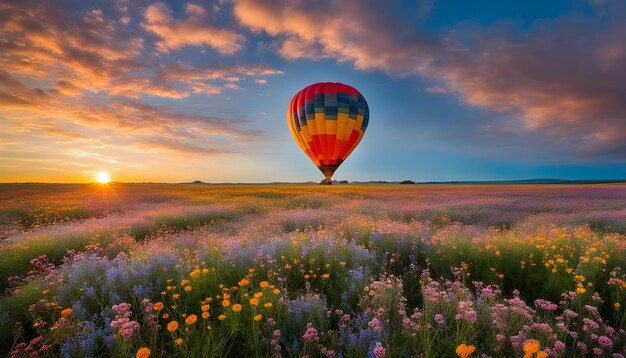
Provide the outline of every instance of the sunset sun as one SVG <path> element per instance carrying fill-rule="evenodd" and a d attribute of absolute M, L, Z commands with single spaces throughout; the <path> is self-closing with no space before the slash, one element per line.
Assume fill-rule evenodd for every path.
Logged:
<path fill-rule="evenodd" d="M 110 177 L 108 173 L 104 172 L 98 172 L 96 176 L 96 180 L 98 183 L 105 184 L 109 183 L 110 179 Z"/>

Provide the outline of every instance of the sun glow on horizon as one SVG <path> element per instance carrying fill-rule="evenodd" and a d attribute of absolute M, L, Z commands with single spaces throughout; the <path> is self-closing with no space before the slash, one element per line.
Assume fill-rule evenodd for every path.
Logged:
<path fill-rule="evenodd" d="M 109 183 L 110 179 L 110 177 L 108 173 L 104 172 L 98 172 L 96 176 L 96 180 L 98 183 L 105 184 Z"/>

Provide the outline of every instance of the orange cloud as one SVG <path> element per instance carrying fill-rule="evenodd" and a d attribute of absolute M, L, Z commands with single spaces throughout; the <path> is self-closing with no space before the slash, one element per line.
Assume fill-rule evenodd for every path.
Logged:
<path fill-rule="evenodd" d="M 91 148 L 98 153 L 110 150 L 111 137 L 120 145 L 144 150 L 150 146 L 164 150 L 208 155 L 220 152 L 231 152 L 242 143 L 261 140 L 262 132 L 247 128 L 247 121 L 240 119 L 227 119 L 182 113 L 167 106 L 157 106 L 144 103 L 142 97 L 147 96 L 181 99 L 192 95 L 216 95 L 229 83 L 243 80 L 247 77 L 257 78 L 283 73 L 264 65 L 207 65 L 197 67 L 181 62 L 168 62 L 166 53 L 151 53 L 153 35 L 157 37 L 156 48 L 167 51 L 187 46 L 210 46 L 225 55 L 235 53 L 243 47 L 244 38 L 233 30 L 216 28 L 207 21 L 208 12 L 202 6 L 190 3 L 185 8 L 185 19 L 174 19 L 171 12 L 160 3 L 144 9 L 119 6 L 103 11 L 93 7 L 85 12 L 46 2 L 32 5 L 8 2 L 0 5 L 0 125 L 26 139 L 23 147 L 50 135 L 59 137 L 59 141 L 47 141 L 49 147 L 56 145 L 63 156 L 75 153 L 62 150 L 64 144 L 80 142 L 89 153 Z M 144 27 L 132 24 L 141 10 Z M 201 145 L 208 142 L 219 143 L 210 148 Z"/>
<path fill-rule="evenodd" d="M 393 75 L 421 75 L 443 85 L 427 88 L 426 92 L 455 94 L 468 104 L 515 118 L 521 125 L 507 127 L 541 136 L 579 154 L 626 160 L 626 101 L 626 42 L 622 39 L 626 29 L 626 22 L 620 21 L 626 14 L 626 5 L 619 1 L 597 4 L 595 13 L 587 17 L 577 14 L 563 16 L 553 21 L 538 21 L 532 29 L 519 36 L 500 24 L 486 29 L 476 26 L 460 25 L 441 36 L 430 34 L 420 27 L 419 20 L 405 15 L 391 3 L 381 6 L 380 2 L 257 0 L 235 0 L 234 12 L 240 23 L 256 32 L 265 32 L 280 41 L 279 54 L 288 59 L 309 59 L 334 58 L 341 62 L 352 62 L 357 69 L 381 69 Z M 421 16 L 427 16 L 430 10 L 426 9 Z"/>
<path fill-rule="evenodd" d="M 144 14 L 145 22 L 142 26 L 147 30 L 157 35 L 160 39 L 156 44 L 158 50 L 162 52 L 166 52 L 188 46 L 198 46 L 207 45 L 215 49 L 222 54 L 231 55 L 235 53 L 241 49 L 245 38 L 241 35 L 234 31 L 229 29 L 218 28 L 210 24 L 208 18 L 204 17 L 205 11 L 201 6 L 194 4 L 188 4 L 186 8 L 187 18 L 182 20 L 177 20 L 172 17 L 171 12 L 163 3 L 160 3 L 148 6 Z"/>

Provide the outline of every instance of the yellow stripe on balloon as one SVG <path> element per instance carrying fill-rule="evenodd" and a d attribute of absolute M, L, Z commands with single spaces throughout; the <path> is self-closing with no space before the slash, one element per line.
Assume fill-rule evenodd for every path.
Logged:
<path fill-rule="evenodd" d="M 349 115 L 344 113 L 339 113 L 338 115 L 337 126 L 337 130 L 336 135 L 337 133 L 337 139 L 345 139 L 346 135 L 346 131 L 347 123 L 349 119 Z"/>
<path fill-rule="evenodd" d="M 318 131 L 317 120 L 309 120 L 311 121 L 307 121 L 307 129 L 310 135 L 313 136 L 318 134 Z"/>
<path fill-rule="evenodd" d="M 315 121 L 317 125 L 317 134 L 320 135 L 327 134 L 326 131 L 325 118 L 323 113 L 316 113 L 315 116 Z"/>
<path fill-rule="evenodd" d="M 337 133 L 337 121 L 335 120 L 326 120 L 325 123 L 326 130 L 326 134 L 332 135 L 336 135 Z"/>

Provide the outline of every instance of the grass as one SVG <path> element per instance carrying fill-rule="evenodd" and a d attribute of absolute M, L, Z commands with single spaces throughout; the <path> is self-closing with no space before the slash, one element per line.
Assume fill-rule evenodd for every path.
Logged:
<path fill-rule="evenodd" d="M 146 184 L 76 185 L 0 184 L 0 288 L 7 291 L 0 299 L 0 347 L 20 357 L 36 351 L 41 355 L 69 355 L 132 356 L 142 347 L 150 349 L 152 356 L 337 356 L 450 356 L 466 350 L 495 357 L 521 356 L 537 342 L 537 351 L 561 357 L 623 353 L 626 345 L 624 306 L 626 302 L 626 185 L 617 184 L 579 185 L 185 185 Z M 166 325 L 174 320 L 180 327 L 169 331 Z"/>

